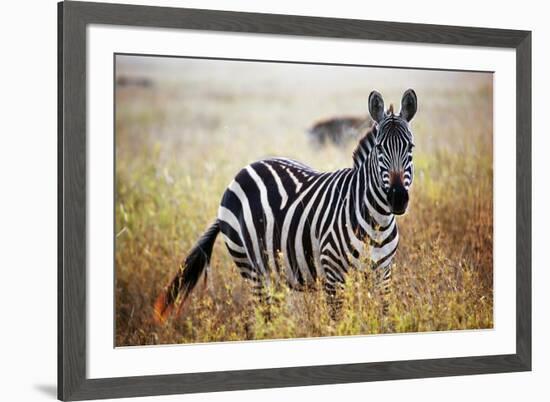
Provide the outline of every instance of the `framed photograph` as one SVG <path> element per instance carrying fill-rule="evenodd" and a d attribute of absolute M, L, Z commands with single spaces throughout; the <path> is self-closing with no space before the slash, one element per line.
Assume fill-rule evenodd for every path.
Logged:
<path fill-rule="evenodd" d="M 59 145 L 58 396 L 61 401 L 328 384 L 531 370 L 531 33 L 526 31 L 64 1 L 59 4 Z"/>

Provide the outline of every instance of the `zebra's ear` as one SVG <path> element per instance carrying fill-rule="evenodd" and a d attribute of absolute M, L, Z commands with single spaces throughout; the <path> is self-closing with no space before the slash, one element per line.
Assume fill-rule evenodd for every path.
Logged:
<path fill-rule="evenodd" d="M 401 103 L 401 108 L 400 115 L 408 122 L 410 122 L 416 113 L 417 109 L 417 97 L 415 92 L 413 89 L 409 89 L 404 92 Z"/>
<path fill-rule="evenodd" d="M 383 120 L 384 116 L 384 102 L 380 93 L 374 90 L 370 93 L 368 101 L 369 112 L 372 119 L 378 123 Z"/>

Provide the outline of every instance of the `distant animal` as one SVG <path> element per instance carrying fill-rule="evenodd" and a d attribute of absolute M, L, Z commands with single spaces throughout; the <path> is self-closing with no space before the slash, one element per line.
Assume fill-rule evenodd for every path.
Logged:
<path fill-rule="evenodd" d="M 117 86 L 124 87 L 130 87 L 149 88 L 153 86 L 152 80 L 146 77 L 132 76 L 126 75 L 122 75 L 117 78 L 116 82 Z"/>
<path fill-rule="evenodd" d="M 336 117 L 320 121 L 315 124 L 307 131 L 310 140 L 314 145 L 323 146 L 331 143 L 339 146 L 344 145 L 353 140 L 358 140 L 362 134 L 364 134 L 372 124 L 372 120 L 368 117 Z"/>
<path fill-rule="evenodd" d="M 253 292 L 259 301 L 269 302 L 268 286 L 283 277 L 291 289 L 302 290 L 312 289 L 320 282 L 326 292 L 332 318 L 337 319 L 342 302 L 340 289 L 345 284 L 347 272 L 352 269 L 376 273 L 378 286 L 386 296 L 390 290 L 392 260 L 397 250 L 399 238 L 395 215 L 402 215 L 406 211 L 409 200 L 409 189 L 413 180 L 413 154 L 414 140 L 410 124 L 417 110 L 417 95 L 410 89 L 403 94 L 400 113 L 394 114 L 392 105 L 386 112 L 382 96 L 376 90 L 371 93 L 368 100 L 368 109 L 374 123 L 371 129 L 359 142 L 353 154 L 353 167 L 330 172 L 319 172 L 299 162 L 284 158 L 263 159 L 246 166 L 236 175 L 223 194 L 216 219 L 196 243 L 171 282 L 158 297 L 154 306 L 155 318 L 163 323 L 178 301 L 182 303 L 187 299 L 209 263 L 216 237 L 221 232 L 228 251 L 243 277 L 251 283 Z M 384 310 L 388 307 L 385 297 Z"/>

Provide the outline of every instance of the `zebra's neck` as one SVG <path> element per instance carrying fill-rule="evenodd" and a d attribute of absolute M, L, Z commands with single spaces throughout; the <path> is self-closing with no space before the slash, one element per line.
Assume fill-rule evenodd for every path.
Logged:
<path fill-rule="evenodd" d="M 354 160 L 361 163 L 356 163 L 353 169 L 354 176 L 349 189 L 351 202 L 349 206 L 351 219 L 350 224 L 354 233 L 358 233 L 362 239 L 368 236 L 373 238 L 373 233 L 386 228 L 392 224 L 394 220 L 393 214 L 391 214 L 386 195 L 382 188 L 382 183 L 379 173 L 377 156 L 372 144 L 367 141 L 363 141 L 358 148 L 363 149 L 364 153 L 360 153 L 364 158 L 358 158 L 359 152 L 354 153 Z"/>
<path fill-rule="evenodd" d="M 365 195 L 365 202 L 369 215 L 374 218 L 378 226 L 385 227 L 389 225 L 394 218 L 393 214 L 390 211 L 390 206 L 388 202 L 386 193 L 383 188 L 378 166 L 378 157 L 375 150 L 372 150 L 366 165 L 367 179 L 368 186 Z"/>

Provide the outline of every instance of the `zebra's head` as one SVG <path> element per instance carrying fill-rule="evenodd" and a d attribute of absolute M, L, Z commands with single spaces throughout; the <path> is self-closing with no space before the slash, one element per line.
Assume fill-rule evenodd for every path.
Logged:
<path fill-rule="evenodd" d="M 401 109 L 398 114 L 394 114 L 392 105 L 386 112 L 381 94 L 376 91 L 371 92 L 369 99 L 369 112 L 375 123 L 375 151 L 378 162 L 379 177 L 382 189 L 386 196 L 388 204 L 392 213 L 398 215 L 405 213 L 408 205 L 409 197 L 408 192 L 413 180 L 413 156 L 414 138 L 409 124 L 417 110 L 417 98 L 414 90 L 408 89 L 403 95 L 401 102 Z"/>

